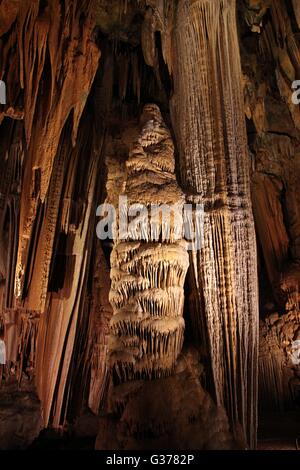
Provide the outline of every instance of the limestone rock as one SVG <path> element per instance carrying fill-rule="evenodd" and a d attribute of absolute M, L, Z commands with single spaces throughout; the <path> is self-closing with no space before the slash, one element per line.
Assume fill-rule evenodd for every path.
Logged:
<path fill-rule="evenodd" d="M 225 405 L 233 428 L 242 426 L 246 439 L 251 446 L 255 445 L 257 418 L 256 410 L 258 327 L 258 298 L 256 268 L 256 245 L 250 193 L 250 168 L 243 112 L 244 108 L 241 84 L 241 67 L 236 22 L 236 1 L 190 1 L 182 0 L 178 5 L 173 41 L 174 94 L 172 98 L 171 109 L 179 152 L 180 174 L 189 202 L 202 204 L 204 209 L 204 239 L 200 250 L 193 253 L 192 270 L 193 294 L 190 307 L 194 325 L 199 330 L 211 363 L 213 390 L 218 404 Z"/>
<path fill-rule="evenodd" d="M 202 449 L 208 450 L 237 448 L 241 445 L 233 441 L 224 409 L 217 408 L 207 393 L 203 389 L 200 382 L 201 368 L 198 355 L 195 350 L 190 350 L 183 353 L 178 360 L 174 373 L 171 377 L 157 379 L 145 382 L 141 381 L 129 382 L 115 387 L 110 404 L 111 415 L 101 418 L 96 445 L 96 449 L 107 450 L 119 449 L 126 450 L 157 449 Z"/>
<path fill-rule="evenodd" d="M 22 391 L 18 391 L 18 385 L 16 382 L 7 384 L 3 383 L 0 389 L 0 450 L 17 450 L 26 449 L 38 436 L 43 426 L 41 414 L 41 406 L 33 387 L 24 387 Z"/>
<path fill-rule="evenodd" d="M 184 297 L 183 286 L 189 262 L 184 240 L 180 239 L 180 233 L 176 235 L 176 218 L 182 210 L 184 197 L 176 181 L 174 173 L 174 148 L 170 134 L 164 123 L 158 107 L 154 105 L 145 105 L 141 119 L 142 129 L 137 142 L 133 146 L 127 162 L 127 179 L 124 193 L 128 198 L 128 204 L 144 204 L 145 209 L 150 209 L 152 204 L 156 204 L 157 216 L 148 223 L 148 211 L 140 225 L 129 226 L 123 240 L 117 235 L 111 257 L 111 282 L 110 301 L 113 307 L 113 315 L 110 325 L 111 330 L 109 360 L 114 374 L 121 383 L 128 380 L 157 378 L 171 373 L 183 343 L 184 321 L 182 317 Z M 174 205 L 173 215 L 166 221 L 164 215 L 159 213 L 159 207 L 163 204 Z"/>

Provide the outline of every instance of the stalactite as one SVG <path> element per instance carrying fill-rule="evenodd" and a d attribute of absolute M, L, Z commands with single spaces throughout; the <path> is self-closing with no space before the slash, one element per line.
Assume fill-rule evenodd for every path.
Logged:
<path fill-rule="evenodd" d="M 180 173 L 185 190 L 190 194 L 187 200 L 204 205 L 204 237 L 201 249 L 191 257 L 199 294 L 199 309 L 191 314 L 205 317 L 208 351 L 211 360 L 215 392 L 218 403 L 225 405 L 232 425 L 237 430 L 240 422 L 245 437 L 251 447 L 255 445 L 256 427 L 257 383 L 258 300 L 255 255 L 256 251 L 254 229 L 251 209 L 249 167 L 243 110 L 240 57 L 236 29 L 235 0 L 196 1 L 192 3 L 182 0 L 178 6 L 176 24 L 174 31 L 172 65 L 174 73 L 174 95 L 172 99 L 172 111 L 180 158 Z"/>
<path fill-rule="evenodd" d="M 270 19 L 266 24 L 262 31 L 259 42 L 261 54 L 268 60 L 274 60 L 276 64 L 275 75 L 279 91 L 283 99 L 288 107 L 294 122 L 296 128 L 300 130 L 300 112 L 299 107 L 294 105 L 291 99 L 291 84 L 297 77 L 297 73 L 300 68 L 300 54 L 295 35 L 293 33 L 290 19 L 285 2 L 281 0 L 275 0 L 270 3 Z"/>
<path fill-rule="evenodd" d="M 300 326 L 299 297 L 296 305 L 292 305 L 286 306 L 288 313 L 281 316 L 275 312 L 268 315 L 265 319 L 260 322 L 259 374 L 259 402 L 261 410 L 278 410 L 283 412 L 295 405 L 295 391 L 300 384 L 300 380 L 297 371 L 297 364 L 293 359 L 293 352 L 296 345 L 299 351 L 297 343 L 300 337 Z"/>
<path fill-rule="evenodd" d="M 60 210 L 56 225 L 56 237 L 59 233 L 58 228 L 62 226 L 61 216 L 65 218 L 63 225 L 69 229 L 66 234 L 67 242 L 64 255 L 65 259 L 65 273 L 61 286 L 48 293 L 47 298 L 47 309 L 41 317 L 37 346 L 36 382 L 39 395 L 43 403 L 43 419 L 46 426 L 49 421 L 57 428 L 66 421 L 69 403 L 71 399 L 70 392 L 73 383 L 71 378 L 78 364 L 74 359 L 76 355 L 76 349 L 81 340 L 79 326 L 85 311 L 83 306 L 86 293 L 86 287 L 91 251 L 90 247 L 94 232 L 93 217 L 95 187 L 99 168 L 98 154 L 92 150 L 92 141 L 86 137 L 90 125 L 88 118 L 85 127 L 81 128 L 76 147 L 70 151 L 70 143 L 65 142 L 66 149 L 70 152 L 69 165 L 65 166 L 63 173 L 63 191 L 57 202 L 71 200 L 74 207 L 80 196 L 77 192 L 80 174 L 82 191 L 86 194 L 85 203 L 76 229 L 73 210 L 69 212 L 67 222 L 65 212 Z M 52 253 L 52 279 L 58 276 L 59 265 L 55 265 L 55 257 Z M 85 172 L 80 172 L 83 152 L 90 156 L 85 162 Z M 76 193 L 77 200 L 73 200 Z M 54 181 L 58 175 L 54 175 Z M 43 372 L 47 370 L 47 375 Z"/>
<path fill-rule="evenodd" d="M 298 2 L 296 1 L 298 0 L 292 0 L 292 2 L 294 10 L 295 15 L 298 25 L 299 29 L 300 27 L 300 6 Z"/>
<path fill-rule="evenodd" d="M 94 311 L 91 326 L 92 331 L 90 333 L 93 338 L 93 343 L 91 365 L 91 380 L 88 403 L 92 411 L 97 414 L 107 396 L 110 376 L 107 358 L 109 339 L 109 323 L 112 316 L 112 308 L 109 302 L 108 295 L 110 287 L 109 270 L 106 263 L 102 249 L 99 245 L 96 251 L 97 258 L 95 272 L 95 279 L 93 297 L 94 301 L 93 306 Z M 107 269 L 103 270 L 104 266 Z"/>
<path fill-rule="evenodd" d="M 85 294 L 86 272 L 89 253 L 86 243 L 93 233 L 90 216 L 98 165 L 86 157 L 86 177 L 90 178 L 86 188 L 86 201 L 82 212 L 77 210 L 77 234 L 69 236 L 69 242 L 73 246 L 69 255 L 62 299 L 49 293 L 50 276 L 60 226 L 65 234 L 74 231 L 73 218 L 75 206 L 83 206 L 73 199 L 80 150 L 71 151 L 72 143 L 75 147 L 79 123 L 98 65 L 100 51 L 92 39 L 92 32 L 95 24 L 92 18 L 91 2 L 85 4 L 75 1 L 67 2 L 63 10 L 58 0 L 53 0 L 44 10 L 40 9 L 40 2 L 22 2 L 15 24 L 1 47 L 1 75 L 7 82 L 9 107 L 0 114 L 16 119 L 24 117 L 24 122 L 27 150 L 23 148 L 23 157 L 18 166 L 20 172 L 19 185 L 23 184 L 20 212 L 16 196 L 10 202 L 11 211 L 16 205 L 16 223 L 10 222 L 11 234 L 9 241 L 13 246 L 6 276 L 7 306 L 14 307 L 12 285 L 14 276 L 16 298 L 24 304 L 26 310 L 38 309 L 41 314 L 35 321 L 33 329 L 31 320 L 25 316 L 21 317 L 18 309 L 10 308 L 5 315 L 9 362 L 17 369 L 20 379 L 27 366 L 27 351 L 35 358 L 34 371 L 38 392 L 43 405 L 43 419 L 45 427 L 50 421 L 55 427 L 65 422 L 74 384 L 68 377 L 76 367 L 72 359 L 73 347 L 78 352 L 79 334 L 76 327 L 81 318 L 81 306 Z M 24 110 L 19 108 L 19 99 L 24 92 Z M 72 201 L 68 211 L 66 203 L 62 209 L 61 201 Z M 85 148 L 81 139 L 81 150 Z M 15 162 L 11 155 L 9 162 Z M 19 244 L 16 239 L 19 230 Z M 71 135 L 71 143 L 67 134 Z"/>
<path fill-rule="evenodd" d="M 37 341 L 38 329 L 40 318 L 40 312 L 32 311 L 21 311 L 19 320 L 20 322 L 19 331 L 18 359 L 17 363 L 18 365 L 18 372 L 17 372 L 19 381 L 21 382 L 23 370 L 32 378 L 35 370 L 36 360 L 36 347 Z"/>
<path fill-rule="evenodd" d="M 146 11 L 144 21 L 142 27 L 141 43 L 142 45 L 143 53 L 146 64 L 150 66 L 154 66 L 156 60 L 155 33 L 156 30 L 155 17 L 151 8 Z"/>
<path fill-rule="evenodd" d="M 280 301 L 277 294 L 281 294 L 278 290 L 281 279 L 286 268 L 288 253 L 291 247 L 296 260 L 298 255 L 299 225 L 295 214 L 297 210 L 295 206 L 297 200 L 295 174 L 295 151 L 291 139 L 287 136 L 274 134 L 270 133 L 257 137 L 254 141 L 253 147 L 256 157 L 256 167 L 252 177 L 253 184 L 252 193 L 253 207 L 257 231 L 261 246 L 267 273 L 270 283 L 273 288 L 275 297 Z M 291 200 L 286 208 L 283 195 L 286 191 L 289 196 L 287 200 Z M 285 212 L 289 213 L 289 227 L 285 226 Z M 267 227 L 265 224 L 268 219 Z"/>
<path fill-rule="evenodd" d="M 278 410 L 282 412 L 295 406 L 296 400 L 295 391 L 300 384 L 296 365 L 291 362 L 291 351 L 298 339 L 299 315 L 299 282 L 300 278 L 299 261 L 299 200 L 296 188 L 299 172 L 298 155 L 300 116 L 299 106 L 294 105 L 292 98 L 292 82 L 298 77 L 300 60 L 296 29 L 298 18 L 296 2 L 287 3 L 281 0 L 261 2 L 261 6 L 268 6 L 269 12 L 260 26 L 260 35 L 255 37 L 259 47 L 255 60 L 249 60 L 250 56 L 248 48 L 244 48 L 244 67 L 247 75 L 245 91 L 247 115 L 253 122 L 257 134 L 248 138 L 253 154 L 252 195 L 253 209 L 260 252 L 259 267 L 262 319 L 260 323 L 259 372 L 259 403 L 261 412 Z M 294 6 L 295 18 L 293 16 L 290 6 Z M 257 65 L 261 69 L 256 77 Z"/>
<path fill-rule="evenodd" d="M 39 2 L 25 2 L 17 19 L 17 31 L 19 47 L 20 75 L 20 82 L 21 88 L 25 88 L 24 122 L 28 153 L 24 176 L 24 184 L 31 188 L 34 183 L 32 168 L 40 168 L 40 184 L 39 193 L 36 198 L 27 197 L 22 199 L 21 206 L 19 247 L 17 265 L 18 270 L 16 292 L 18 296 L 22 295 L 25 267 L 29 249 L 28 240 L 33 236 L 32 232 L 40 201 L 44 201 L 48 192 L 52 169 L 57 151 L 62 130 L 69 116 L 73 110 L 72 143 L 75 145 L 79 122 L 97 69 L 100 54 L 98 48 L 91 40 L 91 35 L 94 23 L 91 17 L 91 11 L 84 12 L 84 23 L 81 28 L 79 21 L 82 11 L 75 2 L 68 2 L 64 14 L 65 28 L 60 30 L 57 22 L 53 20 L 60 10 L 60 3 L 56 1 L 39 17 Z M 43 264 L 43 284 L 39 293 L 40 297 L 40 311 L 45 307 L 46 287 L 49 268 L 49 257 Z M 49 86 L 46 93 L 43 92 L 42 78 L 49 66 L 52 74 L 48 77 Z M 53 239 L 49 232 L 47 250 L 51 251 Z M 59 99 L 54 99 L 54 95 L 60 87 Z M 33 130 L 32 125 L 34 118 L 38 123 Z"/>
<path fill-rule="evenodd" d="M 112 155 L 106 158 L 108 169 L 106 202 L 116 206 L 120 194 L 127 197 L 128 205 L 142 203 L 150 211 L 151 203 L 172 205 L 175 217 L 169 221 L 169 232 L 165 231 L 164 220 L 154 211 L 154 218 L 144 231 L 128 230 L 127 234 L 119 234 L 115 226 L 113 249 L 111 255 L 111 287 L 109 297 L 113 310 L 110 327 L 108 358 L 112 374 L 107 396 L 106 413 L 101 420 L 96 448 L 103 449 L 156 448 L 158 443 L 164 448 L 232 448 L 234 444 L 228 430 L 228 423 L 223 409 L 216 407 L 201 386 L 199 379 L 202 370 L 197 351 L 192 350 L 181 352 L 184 329 L 183 311 L 184 297 L 183 286 L 188 265 L 187 243 L 178 227 L 184 202 L 184 196 L 175 179 L 174 147 L 170 134 L 163 121 L 157 105 L 146 105 L 141 118 L 140 131 L 131 123 L 122 136 L 115 137 L 115 144 L 108 143 L 107 150 Z M 116 156 L 116 150 L 121 148 L 120 141 L 126 142 L 130 155 L 126 162 L 127 172 L 123 167 L 123 159 Z"/>

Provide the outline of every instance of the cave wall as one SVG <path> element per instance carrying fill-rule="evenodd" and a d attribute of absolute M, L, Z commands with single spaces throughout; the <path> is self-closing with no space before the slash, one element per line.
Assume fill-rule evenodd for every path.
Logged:
<path fill-rule="evenodd" d="M 235 14 L 236 3 L 231 1 L 211 2 L 184 2 L 179 2 L 176 25 L 174 31 L 174 95 L 172 99 L 172 112 L 179 150 L 182 181 L 190 201 L 204 204 L 204 234 L 203 247 L 193 254 L 193 267 L 198 301 L 191 304 L 191 314 L 199 318 L 203 315 L 208 353 L 212 367 L 214 390 L 217 402 L 226 407 L 233 428 L 241 426 L 249 444 L 255 446 L 257 393 L 258 301 L 256 269 L 256 245 L 251 205 L 249 163 L 244 119 L 242 90 L 240 82 L 241 68 L 239 54 L 231 52 L 239 50 Z M 195 64 L 199 64 L 200 74 L 194 74 Z M 181 61 L 190 43 L 190 53 Z"/>
<path fill-rule="evenodd" d="M 259 404 L 261 410 L 283 410 L 292 408 L 296 403 L 294 391 L 299 383 L 297 368 L 291 358 L 297 345 L 299 301 L 299 196 L 298 188 L 299 174 L 299 106 L 293 103 L 294 81 L 299 77 L 299 2 L 276 1 L 250 2 L 239 3 L 240 20 L 239 25 L 244 88 L 245 112 L 247 119 L 248 140 L 252 163 L 251 189 L 259 252 L 260 310 Z"/>
<path fill-rule="evenodd" d="M 8 2 L 1 2 L 1 11 L 6 18 L 1 43 L 1 76 L 7 83 L 7 105 L 1 112 L 2 193 L 3 197 L 1 238 L 8 248 L 2 251 L 3 263 L 3 320 L 6 325 L 8 350 L 8 361 L 14 365 L 19 378 L 30 369 L 34 369 L 38 393 L 43 405 L 43 419 L 46 426 L 50 420 L 56 426 L 64 422 L 67 405 L 63 397 L 69 394 L 68 388 L 74 379 L 75 369 L 80 365 L 74 362 L 73 354 L 77 347 L 81 350 L 81 334 L 86 331 L 85 303 L 87 275 L 93 240 L 91 226 L 93 218 L 101 141 L 101 135 L 97 136 L 91 115 L 85 106 L 98 66 L 101 51 L 92 39 L 95 23 L 91 16 L 91 2 L 25 2 L 12 2 L 12 10 Z M 79 122 L 85 108 L 85 117 L 79 131 Z"/>

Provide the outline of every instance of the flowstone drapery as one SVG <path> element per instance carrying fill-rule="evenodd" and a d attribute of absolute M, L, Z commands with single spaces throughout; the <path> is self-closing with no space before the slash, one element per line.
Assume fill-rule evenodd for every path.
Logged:
<path fill-rule="evenodd" d="M 174 75 L 174 94 L 171 101 L 171 107 L 179 154 L 180 176 L 189 202 L 204 204 L 204 236 L 202 249 L 192 254 L 192 271 L 193 292 L 190 309 L 196 329 L 200 330 L 210 359 L 215 395 L 218 403 L 225 405 L 232 425 L 239 433 L 239 423 L 248 445 L 255 446 L 257 419 L 257 356 L 258 334 L 258 300 L 255 233 L 251 207 L 249 161 L 245 128 L 243 96 L 241 86 L 241 70 L 236 22 L 236 0 L 201 0 L 195 1 L 179 0 L 173 38 L 172 70 Z"/>

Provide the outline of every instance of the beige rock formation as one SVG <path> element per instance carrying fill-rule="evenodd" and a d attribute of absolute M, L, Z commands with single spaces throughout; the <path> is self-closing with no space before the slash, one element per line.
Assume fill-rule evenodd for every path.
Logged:
<path fill-rule="evenodd" d="M 176 181 L 174 171 L 174 148 L 170 133 L 163 121 L 159 108 L 155 105 L 146 105 L 141 116 L 142 129 L 137 142 L 133 146 L 127 162 L 127 178 L 124 194 L 128 199 L 128 208 L 134 204 L 143 204 L 147 212 L 139 225 L 129 221 L 127 234 L 121 239 L 117 236 L 111 256 L 111 282 L 110 301 L 113 307 L 113 315 L 110 326 L 111 330 L 109 360 L 114 373 L 120 382 L 135 379 L 149 379 L 169 375 L 172 371 L 182 347 L 184 330 L 183 310 L 184 298 L 183 286 L 189 262 L 185 242 L 176 231 L 183 210 L 184 196 Z M 172 209 L 169 216 L 159 211 L 164 203 Z M 151 213 L 151 204 L 156 206 Z"/>
<path fill-rule="evenodd" d="M 194 289 L 191 306 L 191 314 L 194 318 L 194 322 L 202 332 L 210 360 L 217 403 L 225 405 L 233 428 L 241 425 L 246 439 L 251 446 L 255 445 L 257 421 L 257 391 L 258 301 L 256 266 L 256 245 L 250 193 L 250 169 L 243 112 L 244 108 L 241 84 L 241 69 L 236 22 L 236 2 L 231 0 L 190 2 L 183 0 L 179 2 L 173 37 L 174 45 L 172 64 L 174 72 L 174 94 L 171 108 L 179 152 L 180 173 L 188 200 L 194 203 L 202 203 L 204 207 L 204 234 L 203 247 L 192 255 Z"/>

